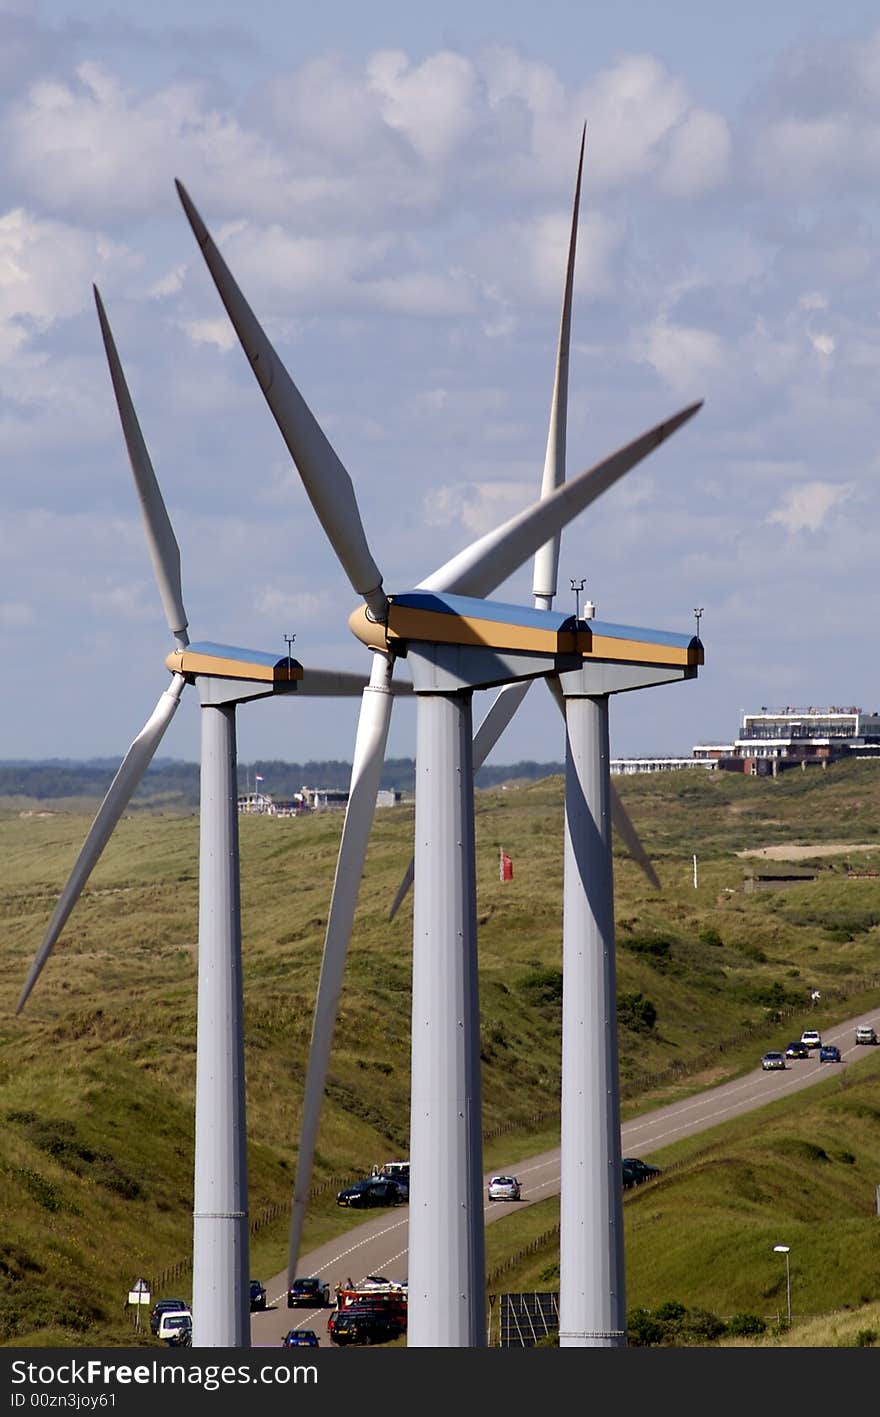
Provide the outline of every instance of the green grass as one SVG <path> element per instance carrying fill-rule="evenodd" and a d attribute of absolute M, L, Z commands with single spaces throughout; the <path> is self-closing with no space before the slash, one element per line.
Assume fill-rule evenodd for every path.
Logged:
<path fill-rule="evenodd" d="M 0 1150 L 5 1211 L 0 1247 L 0 1343 L 58 1346 L 131 1342 L 124 1297 L 135 1276 L 156 1277 L 190 1258 L 198 899 L 198 822 L 195 816 L 134 812 L 120 823 L 22 1016 L 13 1015 L 21 986 L 94 809 L 47 816 L 0 812 L 0 892 L 6 928 L 0 976 Z M 846 877 L 844 856 L 815 859 L 816 879 L 747 895 L 742 850 L 777 842 L 872 842 L 880 815 L 880 770 L 855 762 L 831 770 L 760 780 L 694 772 L 617 780 L 618 789 L 654 861 L 664 890 L 655 893 L 629 858 L 614 848 L 619 997 L 629 997 L 619 1034 L 624 1116 L 751 1068 L 765 1047 L 782 1045 L 808 1022 L 820 1028 L 880 1000 L 880 879 Z M 702 1139 L 656 1184 L 626 1202 L 629 1301 L 678 1299 L 726 1313 L 777 1303 L 778 1265 L 762 1254 L 766 1238 L 794 1225 L 793 1259 L 814 1235 L 816 1273 L 859 1272 L 858 1291 L 800 1289 L 812 1312 L 880 1299 L 880 1277 L 863 1259 L 870 1226 L 848 1203 L 880 1178 L 879 1122 L 847 1111 L 863 1084 L 849 1081 L 846 1088 L 821 1085 L 822 1101 L 796 1102 L 774 1121 L 771 1153 L 764 1118 L 737 1142 Z M 563 804 L 560 778 L 477 792 L 476 815 L 485 1167 L 505 1166 L 558 1142 Z M 341 817 L 327 814 L 309 819 L 244 818 L 241 823 L 242 903 L 251 1216 L 275 1215 L 252 1236 L 252 1273 L 283 1269 L 305 1064 Z M 412 851 L 412 807 L 377 812 L 357 914 L 318 1143 L 315 1188 L 303 1242 L 308 1249 L 345 1225 L 334 1202 L 336 1183 L 408 1148 L 411 898 L 389 925 L 386 912 Z M 821 1142 L 832 1161 L 811 1166 L 795 1149 L 839 1125 L 853 1130 L 855 1163 L 833 1160 L 848 1147 L 842 1134 Z M 515 1224 L 507 1219 L 486 1229 L 490 1270 L 518 1248 Z M 775 1178 L 752 1209 L 744 1207 L 744 1176 Z M 850 854 L 852 869 L 880 869 L 878 850 Z M 500 843 L 514 858 L 514 880 L 498 882 Z M 740 1262 L 744 1247 L 754 1247 L 756 1271 Z M 820 1008 L 809 1008 L 809 988 L 821 990 Z M 800 1167 L 809 1179 L 806 1196 L 795 1183 Z M 699 889 L 693 889 L 693 850 L 699 857 Z M 188 1291 L 186 1272 L 169 1287 Z"/>

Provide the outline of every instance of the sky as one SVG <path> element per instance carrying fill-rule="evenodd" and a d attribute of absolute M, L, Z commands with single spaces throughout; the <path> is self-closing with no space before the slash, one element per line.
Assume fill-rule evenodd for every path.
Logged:
<path fill-rule="evenodd" d="M 612 698 L 612 755 L 690 754 L 694 743 L 732 741 L 742 713 L 769 705 L 879 707 L 875 531 L 871 532 L 880 443 L 877 178 L 880 173 L 880 15 L 873 0 L 822 0 L 584 4 L 579 0 L 446 0 L 443 6 L 337 0 L 282 6 L 264 0 L 86 4 L 84 0 L 0 0 L 0 539 L 0 650 L 6 663 L 2 759 L 121 757 L 169 681 L 164 657 L 173 646 L 152 573 L 95 314 L 92 285 L 99 286 L 178 543 L 190 637 L 285 653 L 288 635 L 302 664 L 368 673 L 370 654 L 347 629 L 357 598 L 331 550 L 224 312 L 177 200 L 174 178 L 184 182 L 259 318 L 352 478 L 371 550 L 390 593 L 410 589 L 457 551 L 537 498 L 544 458 L 574 180 L 583 124 L 586 146 L 572 324 L 566 466 L 572 476 L 698 398 L 704 407 L 685 427 L 585 511 L 563 532 L 556 609 L 575 610 L 575 581 L 603 620 L 690 634 L 698 620 L 706 657 L 697 679 Z M 244 704 L 237 714 L 239 760 L 352 758 L 358 700 L 297 700 Z M 488 761 L 563 760 L 563 722 L 544 684 L 536 683 Z M 189 690 L 158 751 L 163 758 L 199 759 L 199 699 Z M 393 712 L 389 756 L 415 755 L 416 703 L 403 699 Z M 494 592 L 497 600 L 531 604 L 530 565 Z"/>

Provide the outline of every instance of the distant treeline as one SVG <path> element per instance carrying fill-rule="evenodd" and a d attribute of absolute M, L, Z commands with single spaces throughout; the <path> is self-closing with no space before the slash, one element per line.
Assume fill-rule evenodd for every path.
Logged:
<path fill-rule="evenodd" d="M 70 798 L 99 799 L 105 795 L 121 760 L 104 758 L 85 761 L 61 760 L 0 762 L 0 797 L 14 797 L 45 801 Z M 239 792 L 261 789 L 277 800 L 290 800 L 302 787 L 348 789 L 352 764 L 341 760 L 314 760 L 303 763 L 269 760 L 238 764 Z M 150 765 L 131 803 L 142 808 L 197 808 L 199 799 L 199 764 L 159 758 Z M 537 780 L 565 772 L 563 764 L 526 761 L 508 765 L 483 765 L 475 775 L 476 786 L 488 787 L 515 779 Z M 415 784 L 415 764 L 413 758 L 386 759 L 380 786 L 412 796 Z"/>

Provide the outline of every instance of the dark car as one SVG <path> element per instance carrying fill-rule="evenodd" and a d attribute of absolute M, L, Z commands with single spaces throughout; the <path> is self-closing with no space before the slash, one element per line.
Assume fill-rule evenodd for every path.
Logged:
<path fill-rule="evenodd" d="M 404 1331 L 400 1323 L 391 1314 L 379 1312 L 362 1312 L 342 1311 L 336 1317 L 329 1331 L 332 1343 L 342 1346 L 349 1344 L 376 1344 L 394 1341 Z"/>
<path fill-rule="evenodd" d="M 825 1044 L 820 1047 L 819 1054 L 819 1062 L 835 1062 L 839 1063 L 841 1060 L 841 1054 L 839 1048 L 835 1045 L 829 1044 Z"/>
<path fill-rule="evenodd" d="M 329 1285 L 316 1276 L 295 1278 L 287 1293 L 287 1308 L 300 1307 L 318 1308 L 328 1306 L 330 1301 L 330 1292 Z"/>
<path fill-rule="evenodd" d="M 151 1333 L 156 1336 L 158 1332 L 161 1315 L 164 1311 L 184 1311 L 189 1309 L 189 1305 L 185 1300 L 177 1298 L 163 1298 L 156 1301 L 150 1312 L 149 1320 Z"/>
<path fill-rule="evenodd" d="M 267 1303 L 266 1292 L 262 1283 L 258 1280 L 252 1279 L 250 1282 L 250 1307 L 251 1311 L 258 1310 L 265 1310 Z"/>
<path fill-rule="evenodd" d="M 282 1342 L 282 1346 L 288 1347 L 305 1346 L 320 1346 L 318 1337 L 315 1331 L 310 1329 L 296 1329 L 288 1331 Z"/>
<path fill-rule="evenodd" d="M 805 1059 L 810 1057 L 810 1049 L 799 1039 L 797 1040 L 792 1040 L 784 1050 L 786 1059 Z"/>
<path fill-rule="evenodd" d="M 660 1174 L 661 1168 L 645 1162 L 638 1158 L 627 1157 L 622 1159 L 622 1177 L 624 1189 L 637 1185 Z"/>
<path fill-rule="evenodd" d="M 408 1187 L 398 1180 L 371 1178 L 356 1183 L 352 1186 L 341 1190 L 337 1196 L 337 1204 L 354 1208 L 378 1207 L 405 1204 L 408 1200 Z"/>

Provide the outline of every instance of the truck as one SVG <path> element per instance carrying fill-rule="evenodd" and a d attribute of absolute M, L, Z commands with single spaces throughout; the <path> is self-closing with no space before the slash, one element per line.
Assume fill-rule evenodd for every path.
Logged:
<path fill-rule="evenodd" d="M 356 1285 L 350 1281 L 344 1286 L 337 1286 L 336 1304 L 328 1319 L 328 1334 L 333 1342 L 375 1342 L 388 1341 L 407 1331 L 407 1285 L 381 1276 L 369 1276 Z"/>

